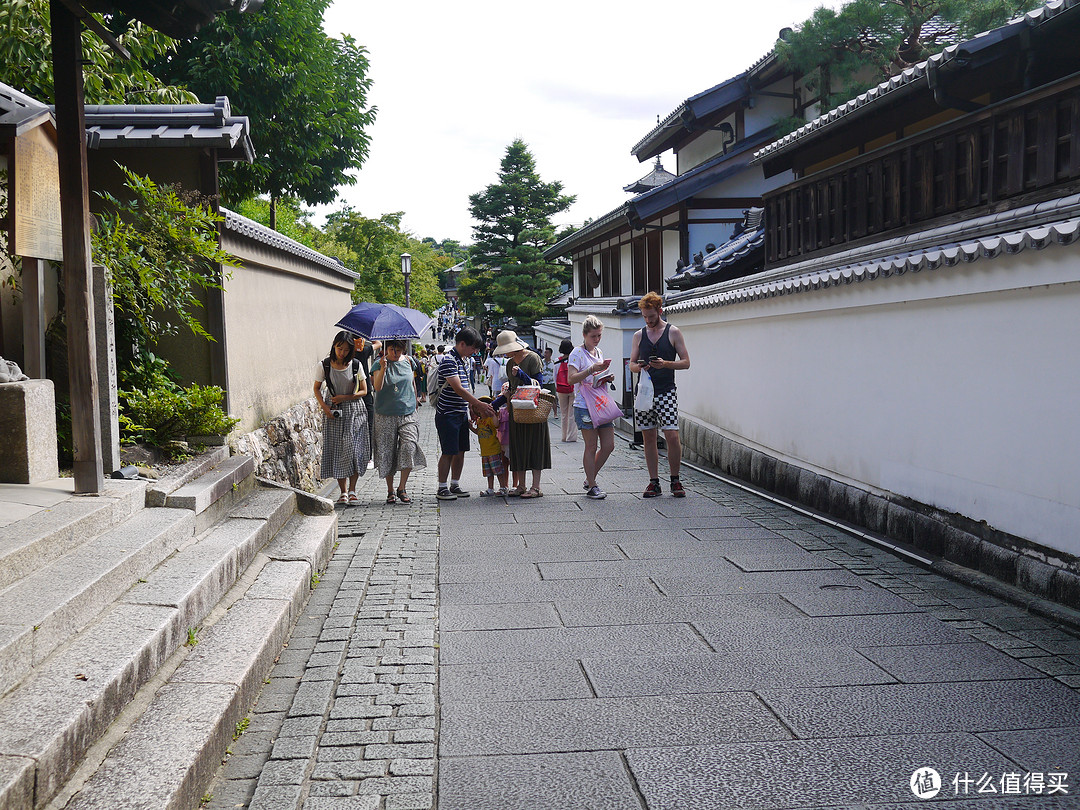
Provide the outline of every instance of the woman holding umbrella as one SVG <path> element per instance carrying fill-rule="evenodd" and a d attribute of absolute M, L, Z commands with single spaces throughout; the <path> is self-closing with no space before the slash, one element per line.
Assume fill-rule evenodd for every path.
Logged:
<path fill-rule="evenodd" d="M 375 464 L 379 476 L 385 479 L 387 487 L 387 504 L 396 503 L 395 498 L 406 504 L 412 501 L 406 491 L 406 483 L 412 469 L 426 467 L 426 459 L 419 443 L 419 429 L 416 414 L 417 402 L 414 366 L 408 355 L 408 340 L 393 339 L 385 341 L 383 354 L 377 358 L 372 368 L 371 382 L 375 392 L 374 413 L 375 448 Z M 393 474 L 400 470 L 400 480 L 395 494 Z"/>
<path fill-rule="evenodd" d="M 355 490 L 357 480 L 366 470 L 371 456 L 366 413 L 363 398 L 367 391 L 367 379 L 363 368 L 355 356 L 355 347 L 350 333 L 342 331 L 335 336 L 329 355 L 315 366 L 314 394 L 324 413 L 322 456 L 320 472 L 321 478 L 336 478 L 340 489 L 338 504 L 355 504 L 358 500 Z M 324 396 L 322 392 L 324 384 L 328 393 Z"/>

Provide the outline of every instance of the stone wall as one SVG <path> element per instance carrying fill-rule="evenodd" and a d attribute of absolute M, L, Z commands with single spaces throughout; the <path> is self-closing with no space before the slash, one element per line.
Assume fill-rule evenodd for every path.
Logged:
<path fill-rule="evenodd" d="M 251 432 L 240 434 L 233 444 L 234 453 L 248 454 L 255 459 L 257 476 L 310 492 L 316 492 L 320 483 L 319 472 L 322 437 L 322 412 L 312 396 Z"/>

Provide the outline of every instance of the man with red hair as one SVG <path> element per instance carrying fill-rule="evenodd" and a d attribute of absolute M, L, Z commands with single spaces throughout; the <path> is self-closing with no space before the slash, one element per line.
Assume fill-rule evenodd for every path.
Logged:
<path fill-rule="evenodd" d="M 658 472 L 657 429 L 663 430 L 667 446 L 671 493 L 673 497 L 685 497 L 685 491 L 680 481 L 681 444 L 679 435 L 677 393 L 675 382 L 675 371 L 689 369 L 690 359 L 681 331 L 662 319 L 662 299 L 656 292 L 649 292 L 641 298 L 638 304 L 646 324 L 644 328 L 634 334 L 630 360 L 630 371 L 650 374 L 654 389 L 654 401 L 652 409 L 636 412 L 637 427 L 641 430 L 650 482 L 643 495 L 646 499 L 662 495 Z"/>

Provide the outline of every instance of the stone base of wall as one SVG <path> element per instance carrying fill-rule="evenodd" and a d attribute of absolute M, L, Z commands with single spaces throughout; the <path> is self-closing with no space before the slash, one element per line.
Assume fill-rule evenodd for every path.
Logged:
<path fill-rule="evenodd" d="M 750 447 L 702 423 L 679 418 L 684 458 L 691 463 L 702 463 L 728 475 L 885 538 L 919 549 L 944 561 L 939 570 L 955 578 L 957 565 L 993 578 L 999 582 L 1072 609 L 1080 609 L 1080 560 L 1004 532 L 959 514 L 946 512 L 896 494 L 877 494 L 780 459 Z"/>
<path fill-rule="evenodd" d="M 310 398 L 271 420 L 255 431 L 241 435 L 232 442 L 234 452 L 250 455 L 255 459 L 257 476 L 309 492 L 316 492 L 320 484 L 319 474 L 322 436 L 322 412 L 314 398 Z"/>

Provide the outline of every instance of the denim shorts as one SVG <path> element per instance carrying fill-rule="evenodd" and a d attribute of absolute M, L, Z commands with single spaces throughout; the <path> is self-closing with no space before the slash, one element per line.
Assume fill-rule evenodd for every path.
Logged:
<path fill-rule="evenodd" d="M 575 423 L 580 430 L 590 430 L 594 429 L 588 409 L 575 406 L 574 409 L 574 417 Z"/>

